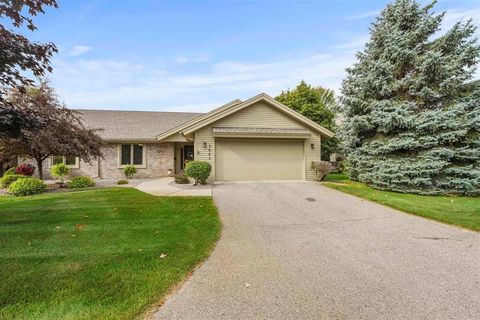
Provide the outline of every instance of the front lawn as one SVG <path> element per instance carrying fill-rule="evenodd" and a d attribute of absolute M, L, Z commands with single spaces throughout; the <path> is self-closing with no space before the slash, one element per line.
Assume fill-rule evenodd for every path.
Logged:
<path fill-rule="evenodd" d="M 340 174 L 329 174 L 325 180 L 324 185 L 334 189 L 389 206 L 402 211 L 437 220 L 445 223 L 452 224 L 478 231 L 480 231 L 480 197 L 442 196 L 426 196 L 383 191 L 374 189 L 362 183 L 350 181 L 347 176 Z"/>
<path fill-rule="evenodd" d="M 219 236 L 221 226 L 216 209 L 210 198 L 177 198 L 155 197 L 130 188 L 113 188 L 64 193 L 46 194 L 22 198 L 0 197 L 0 319 L 131 319 L 143 312 L 150 304 L 158 302 L 200 262 L 208 256 Z"/>

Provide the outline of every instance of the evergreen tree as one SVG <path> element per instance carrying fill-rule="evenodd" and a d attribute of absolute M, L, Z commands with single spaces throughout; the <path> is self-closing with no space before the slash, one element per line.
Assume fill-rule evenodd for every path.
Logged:
<path fill-rule="evenodd" d="M 298 112 L 304 116 L 324 127 L 334 132 L 336 128 L 335 121 L 336 100 L 333 91 L 322 87 L 314 87 L 306 83 L 305 81 L 301 81 L 299 85 L 295 89 L 284 91 L 279 95 L 275 99 L 281 103 Z M 338 144 L 338 139 L 334 137 L 330 139 L 322 139 L 321 146 L 321 155 L 323 160 L 329 160 L 329 155 L 334 152 L 335 152 Z"/>
<path fill-rule="evenodd" d="M 480 83 L 472 80 L 480 55 L 480 48 L 473 36 L 476 28 L 471 21 L 456 24 L 444 34 L 438 35 L 444 15 L 432 12 L 435 1 L 424 7 L 414 0 L 396 0 L 385 8 L 370 29 L 371 37 L 363 52 L 357 54 L 357 63 L 350 69 L 342 87 L 342 111 L 344 115 L 343 134 L 352 168 L 350 177 L 380 189 L 425 194 L 446 194 L 450 193 L 473 195 L 480 193 Z"/>

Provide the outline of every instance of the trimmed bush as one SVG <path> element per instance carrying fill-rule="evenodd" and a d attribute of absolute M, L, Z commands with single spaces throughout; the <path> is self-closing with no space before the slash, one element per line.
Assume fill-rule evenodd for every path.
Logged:
<path fill-rule="evenodd" d="M 16 169 L 17 168 L 13 167 L 11 168 L 6 171 L 5 172 L 3 176 L 12 175 L 12 174 L 16 174 Z"/>
<path fill-rule="evenodd" d="M 94 180 L 91 179 L 91 178 L 84 176 L 76 176 L 78 177 L 73 177 L 68 183 L 68 187 L 72 189 L 78 189 L 90 187 L 93 187 L 95 184 Z"/>
<path fill-rule="evenodd" d="M 18 165 L 15 170 L 15 173 L 21 175 L 27 176 L 31 176 L 34 174 L 35 168 L 33 165 L 24 163 L 19 165 Z"/>
<path fill-rule="evenodd" d="M 8 188 L 8 193 L 12 194 L 16 196 L 25 196 L 37 194 L 44 192 L 46 188 L 46 184 L 42 180 L 35 178 L 28 177 L 22 176 L 25 178 L 19 179 L 11 184 Z"/>
<path fill-rule="evenodd" d="M 27 176 L 15 174 L 7 174 L 9 175 L 5 175 L 1 178 L 0 179 L 0 188 L 8 188 L 11 184 L 19 179 L 28 178 Z"/>
<path fill-rule="evenodd" d="M 331 171 L 332 167 L 330 163 L 326 161 L 312 161 L 311 164 L 311 169 L 315 172 L 315 176 L 317 181 L 322 181 L 325 176 L 326 175 Z"/>
<path fill-rule="evenodd" d="M 211 172 L 212 167 L 211 167 L 210 163 L 209 163 L 205 161 L 191 161 L 186 164 L 185 171 L 185 176 L 189 177 L 194 179 L 195 183 L 194 185 L 197 185 L 198 183 L 202 184 L 206 184 L 206 180 L 207 180 Z"/>
<path fill-rule="evenodd" d="M 129 179 L 133 177 L 137 172 L 137 168 L 133 165 L 128 165 L 124 167 L 124 173 L 127 179 Z"/>
<path fill-rule="evenodd" d="M 68 168 L 65 164 L 61 163 L 59 164 L 53 165 L 50 170 L 52 176 L 59 178 L 63 184 L 64 180 L 64 177 L 68 175 L 70 172 L 70 168 Z"/>
<path fill-rule="evenodd" d="M 349 164 L 347 160 L 344 160 L 337 163 L 337 169 L 339 173 L 343 173 L 347 174 L 349 170 Z"/>
<path fill-rule="evenodd" d="M 176 184 L 189 184 L 190 182 L 190 180 L 185 175 L 181 174 L 178 174 L 174 176 L 174 180 Z"/>
<path fill-rule="evenodd" d="M 128 180 L 122 179 L 117 181 L 117 185 L 124 185 L 129 183 Z"/>

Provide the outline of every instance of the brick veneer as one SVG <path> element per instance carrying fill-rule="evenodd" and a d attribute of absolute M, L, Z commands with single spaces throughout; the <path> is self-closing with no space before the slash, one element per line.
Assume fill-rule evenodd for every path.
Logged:
<path fill-rule="evenodd" d="M 153 178 L 166 176 L 168 168 L 174 170 L 174 143 L 149 143 L 144 145 L 146 146 L 146 168 L 138 168 L 138 172 L 133 178 Z M 94 178 L 113 178 L 117 179 L 124 178 L 123 169 L 118 168 L 117 154 L 118 144 L 108 144 L 102 148 L 103 159 L 94 159 L 91 164 L 81 161 L 79 167 L 71 170 L 71 176 L 85 175 Z M 43 171 L 44 179 L 51 179 L 50 170 L 50 160 L 48 159 L 43 162 Z M 36 163 L 30 159 L 27 160 L 19 159 L 19 163 L 23 162 L 30 163 L 36 166 Z M 38 175 L 37 169 L 35 175 Z"/>

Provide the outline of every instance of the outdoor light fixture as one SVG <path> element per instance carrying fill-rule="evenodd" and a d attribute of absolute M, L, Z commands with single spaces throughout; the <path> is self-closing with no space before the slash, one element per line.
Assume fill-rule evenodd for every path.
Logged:
<path fill-rule="evenodd" d="M 311 143 L 311 149 L 314 149 L 315 147 L 314 143 Z"/>
<path fill-rule="evenodd" d="M 205 142 L 203 142 L 203 147 L 206 148 L 207 148 L 207 143 Z"/>

